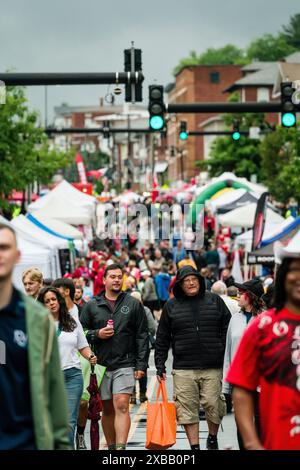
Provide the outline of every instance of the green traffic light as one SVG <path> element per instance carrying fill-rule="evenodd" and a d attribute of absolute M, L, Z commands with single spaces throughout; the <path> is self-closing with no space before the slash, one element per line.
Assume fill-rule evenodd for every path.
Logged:
<path fill-rule="evenodd" d="M 296 122 L 296 118 L 295 114 L 291 113 L 283 113 L 282 116 L 281 121 L 283 126 L 286 127 L 292 127 L 294 126 Z"/>
<path fill-rule="evenodd" d="M 239 140 L 241 136 L 240 132 L 236 131 L 232 134 L 232 139 L 236 141 L 237 141 Z"/>
<path fill-rule="evenodd" d="M 186 140 L 188 137 L 188 133 L 184 131 L 180 132 L 179 136 L 180 140 Z"/>
<path fill-rule="evenodd" d="M 150 119 L 150 127 L 154 130 L 159 130 L 163 128 L 164 126 L 164 119 L 160 116 L 152 116 Z"/>

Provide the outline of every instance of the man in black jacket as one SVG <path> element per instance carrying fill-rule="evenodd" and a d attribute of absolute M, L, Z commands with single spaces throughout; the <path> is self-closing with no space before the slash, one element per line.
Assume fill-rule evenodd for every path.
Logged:
<path fill-rule="evenodd" d="M 176 280 L 173 290 L 175 297 L 167 302 L 164 307 L 158 328 L 156 340 L 155 359 L 158 382 L 166 379 L 165 363 L 167 359 L 170 345 L 172 345 L 173 361 L 173 371 L 174 401 L 176 406 L 178 424 L 184 425 L 187 436 L 192 449 L 199 449 L 199 409 L 201 404 L 205 410 L 209 431 L 207 442 L 207 449 L 218 449 L 217 435 L 219 426 L 226 411 L 225 397 L 221 394 L 222 374 L 222 368 L 225 349 L 227 330 L 231 315 L 222 299 L 218 296 L 205 290 L 205 280 L 192 266 L 185 266 L 177 272 Z"/>
<path fill-rule="evenodd" d="M 100 393 L 103 405 L 102 425 L 109 450 L 121 450 L 125 449 L 130 427 L 129 402 L 135 384 L 135 380 L 143 377 L 147 368 L 148 340 L 148 333 L 146 317 L 143 307 L 136 299 L 121 291 L 123 282 L 123 267 L 115 263 L 106 268 L 104 275 L 105 292 L 101 294 L 86 304 L 81 315 L 81 321 L 83 328 L 88 330 L 87 335 L 88 340 L 93 344 L 99 363 L 107 368 L 106 372 L 100 387 Z M 108 326 L 108 320 L 113 320 L 113 326 Z"/>

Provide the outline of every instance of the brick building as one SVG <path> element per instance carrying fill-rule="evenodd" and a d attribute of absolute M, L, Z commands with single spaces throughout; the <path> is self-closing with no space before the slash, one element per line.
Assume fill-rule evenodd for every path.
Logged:
<path fill-rule="evenodd" d="M 169 103 L 216 102 L 226 102 L 231 93 L 238 91 L 242 102 L 278 101 L 280 97 L 280 81 L 288 80 L 292 81 L 300 79 L 300 51 L 285 58 L 284 62 L 263 62 L 255 61 L 243 67 L 235 65 L 196 66 L 186 67 L 177 75 L 174 83 L 166 87 Z M 187 130 L 199 130 L 216 131 L 225 129 L 221 114 L 204 114 L 177 114 L 177 119 L 172 118 L 168 126 L 168 147 L 177 149 L 175 157 L 169 159 L 168 177 L 171 182 L 183 179 L 187 180 L 199 173 L 195 165 L 195 161 L 209 158 L 211 144 L 215 138 L 214 136 L 204 136 L 190 137 L 184 142 L 180 141 L 178 129 L 180 120 L 187 121 Z M 266 113 L 266 121 L 272 124 L 278 124 L 280 119 L 280 113 Z"/>
<path fill-rule="evenodd" d="M 186 67 L 177 74 L 175 83 L 167 88 L 169 103 L 202 102 L 226 102 L 229 95 L 223 91 L 243 76 L 242 75 L 241 65 L 216 65 L 204 66 L 205 65 Z M 203 126 L 208 124 L 212 124 L 212 118 L 217 118 L 217 120 L 213 119 L 213 126 L 218 129 L 222 123 L 218 115 L 211 113 L 199 114 L 176 114 L 177 120 L 171 119 L 168 125 L 168 146 L 177 148 L 176 156 L 169 159 L 169 180 L 173 181 L 177 179 L 189 179 L 199 173 L 195 165 L 196 160 L 203 160 L 205 156 L 205 145 L 203 136 L 189 137 L 187 141 L 183 142 L 178 139 L 178 130 L 179 122 L 184 120 L 187 121 L 187 130 L 202 130 Z"/>

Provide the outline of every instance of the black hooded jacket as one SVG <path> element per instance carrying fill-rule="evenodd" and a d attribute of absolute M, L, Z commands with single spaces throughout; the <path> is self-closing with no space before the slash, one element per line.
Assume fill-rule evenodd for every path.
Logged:
<path fill-rule="evenodd" d="M 85 305 L 80 320 L 85 331 L 88 330 L 87 334 L 87 338 L 93 347 L 99 363 L 112 371 L 120 368 L 133 367 L 137 370 L 146 371 L 149 344 L 147 322 L 145 312 L 142 304 L 127 293 L 121 293 L 118 298 L 114 312 L 106 300 L 103 292 Z M 113 319 L 115 335 L 108 339 L 100 339 L 98 336 L 98 330 L 106 327 L 108 319 Z"/>
<path fill-rule="evenodd" d="M 167 302 L 164 307 L 157 332 L 155 354 L 155 365 L 159 375 L 165 372 L 165 363 L 167 359 L 170 344 L 172 347 L 174 369 L 197 369 L 222 368 L 225 349 L 227 330 L 231 315 L 224 302 L 218 295 L 205 291 L 205 280 L 192 266 L 186 266 L 178 271 L 173 290 L 175 297 Z M 200 282 L 200 293 L 196 296 L 190 297 L 185 295 L 181 286 L 182 280 L 189 275 L 196 275 Z"/>

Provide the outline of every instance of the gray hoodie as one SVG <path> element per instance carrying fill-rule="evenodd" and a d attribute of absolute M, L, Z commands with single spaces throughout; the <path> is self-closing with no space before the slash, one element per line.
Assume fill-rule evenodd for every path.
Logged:
<path fill-rule="evenodd" d="M 238 347 L 241 338 L 247 326 L 247 317 L 241 310 L 232 316 L 228 327 L 226 339 L 226 345 L 224 358 L 223 373 L 223 380 L 222 393 L 230 394 L 232 388 L 230 384 L 225 381 L 229 368 L 233 360 L 233 358 Z M 249 324 L 252 321 L 253 317 L 249 320 Z"/>

